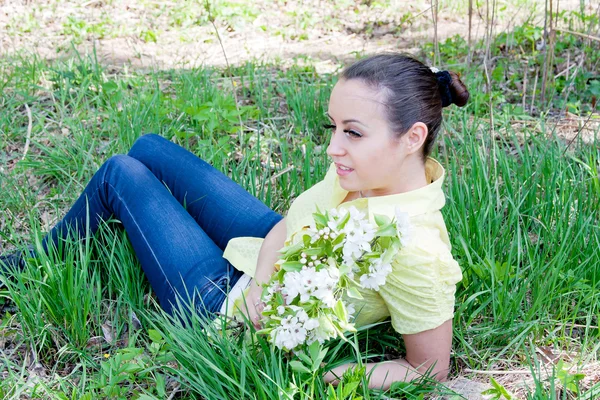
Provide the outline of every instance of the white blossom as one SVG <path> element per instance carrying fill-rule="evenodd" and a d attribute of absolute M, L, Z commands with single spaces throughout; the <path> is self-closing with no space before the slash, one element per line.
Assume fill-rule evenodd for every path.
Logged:
<path fill-rule="evenodd" d="M 354 302 L 343 303 L 346 310 L 347 321 L 340 321 L 332 310 L 340 299 L 344 290 L 340 283 L 341 278 L 359 279 L 360 287 L 377 290 L 386 283 L 387 277 L 392 270 L 391 262 L 382 260 L 391 260 L 399 248 L 382 249 L 380 242 L 375 240 L 377 227 L 369 221 L 365 213 L 360 211 L 355 207 L 341 207 L 324 214 L 328 219 L 325 226 L 319 225 L 314 221 L 308 229 L 311 244 L 294 254 L 294 258 L 285 261 L 299 261 L 302 267 L 298 270 L 285 272 L 278 275 L 277 281 L 269 286 L 265 298 L 269 310 L 276 310 L 277 317 L 269 315 L 265 326 L 270 330 L 270 339 L 278 347 L 288 350 L 295 350 L 299 345 L 310 344 L 316 341 L 320 343 L 337 336 L 339 332 L 352 328 L 351 322 L 356 312 Z M 410 236 L 411 227 L 409 215 L 395 208 L 395 222 L 400 244 L 404 247 Z M 331 241 L 342 234 L 344 239 L 333 247 L 333 254 L 321 247 L 322 241 Z M 276 293 L 282 294 L 284 301 L 283 305 L 276 302 Z M 346 219 L 344 227 L 340 227 L 341 222 Z M 320 250 L 316 251 L 318 241 Z"/>
<path fill-rule="evenodd" d="M 403 247 L 407 245 L 407 244 L 410 239 L 412 228 L 410 221 L 410 214 L 401 211 L 400 207 L 396 207 L 395 210 L 396 222 L 396 226 L 400 242 Z"/>
<path fill-rule="evenodd" d="M 281 321 L 281 325 L 271 331 L 270 335 L 275 345 L 281 348 L 285 348 L 290 350 L 305 342 L 307 333 L 305 328 L 302 325 L 297 316 L 287 316 Z"/>
<path fill-rule="evenodd" d="M 383 263 L 380 257 L 372 261 L 369 267 L 369 272 L 364 274 L 360 276 L 360 283 L 363 287 L 368 289 L 379 290 L 379 287 L 385 285 L 387 276 L 392 270 L 391 263 Z"/>

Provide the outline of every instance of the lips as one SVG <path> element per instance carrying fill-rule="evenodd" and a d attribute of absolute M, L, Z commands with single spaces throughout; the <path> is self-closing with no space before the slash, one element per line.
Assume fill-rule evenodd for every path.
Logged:
<path fill-rule="evenodd" d="M 342 164 L 336 163 L 335 162 L 336 167 L 336 171 L 339 176 L 344 176 L 348 175 L 354 171 L 355 170 Z"/>

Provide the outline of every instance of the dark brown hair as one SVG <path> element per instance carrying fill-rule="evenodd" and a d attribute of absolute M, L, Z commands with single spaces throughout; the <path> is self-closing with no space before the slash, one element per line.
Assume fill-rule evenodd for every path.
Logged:
<path fill-rule="evenodd" d="M 384 90 L 388 119 L 394 132 L 400 137 L 407 132 L 414 123 L 422 122 L 428 127 L 428 134 L 423 147 L 423 155 L 424 159 L 430 154 L 442 122 L 442 105 L 455 104 L 460 107 L 465 105 L 469 97 L 469 92 L 456 73 L 448 71 L 435 73 L 426 65 L 409 55 L 396 53 L 384 53 L 362 59 L 348 67 L 341 73 L 341 78 L 346 80 L 357 79 L 378 90 Z"/>

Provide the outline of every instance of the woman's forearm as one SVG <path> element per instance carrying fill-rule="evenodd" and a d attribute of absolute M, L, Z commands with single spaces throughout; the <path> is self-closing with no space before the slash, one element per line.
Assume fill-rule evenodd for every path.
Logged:
<path fill-rule="evenodd" d="M 285 219 L 281 219 L 271 230 L 265 238 L 259 252 L 255 274 L 244 302 L 245 305 L 240 311 L 245 314 L 248 319 L 255 327 L 259 328 L 262 308 L 262 304 L 260 300 L 262 289 L 261 284 L 268 282 L 275 268 L 275 264 L 279 259 L 279 255 L 278 251 L 283 247 L 286 237 L 286 230 Z"/>
<path fill-rule="evenodd" d="M 275 263 L 279 260 L 280 256 L 278 252 L 284 245 L 286 238 L 286 226 L 285 219 L 283 219 L 277 223 L 266 236 L 259 252 L 256 270 L 253 283 L 259 285 L 268 282 L 274 270 Z"/>
<path fill-rule="evenodd" d="M 427 371 L 421 372 L 404 359 L 400 358 L 398 359 L 376 363 L 368 363 L 365 365 L 366 369 L 366 375 L 369 376 L 369 388 L 388 390 L 392 383 L 398 381 L 403 381 L 408 382 L 420 378 L 428 372 Z M 325 382 L 336 385 L 343 374 L 346 370 L 357 364 L 348 363 L 333 369 L 325 374 L 324 378 Z M 433 369 L 429 373 L 432 378 L 441 381 L 445 379 L 445 375 L 438 373 Z"/>
<path fill-rule="evenodd" d="M 416 379 L 421 376 L 406 360 L 402 359 L 394 360 L 376 363 L 369 363 L 365 364 L 366 370 L 366 375 L 369 376 L 369 388 L 373 388 L 387 390 L 394 381 L 410 381 Z M 326 373 L 324 377 L 325 382 L 336 385 L 343 374 L 346 370 L 357 364 L 349 363 L 338 367 Z"/>

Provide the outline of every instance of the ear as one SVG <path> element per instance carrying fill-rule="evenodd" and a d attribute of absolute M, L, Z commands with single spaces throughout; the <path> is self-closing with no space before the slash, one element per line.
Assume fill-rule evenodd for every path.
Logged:
<path fill-rule="evenodd" d="M 428 134 L 428 129 L 426 125 L 422 122 L 416 122 L 406 133 L 403 138 L 405 141 L 407 154 L 412 154 L 418 152 L 423 146 Z"/>

